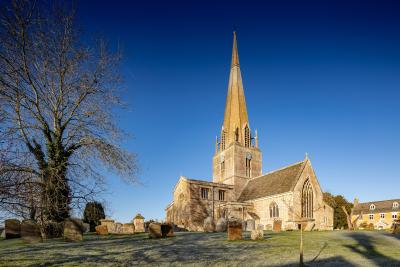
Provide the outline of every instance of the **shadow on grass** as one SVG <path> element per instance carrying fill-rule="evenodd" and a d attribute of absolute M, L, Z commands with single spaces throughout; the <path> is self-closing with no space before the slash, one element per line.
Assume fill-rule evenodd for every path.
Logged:
<path fill-rule="evenodd" d="M 347 245 L 343 245 L 348 248 L 352 251 L 360 255 L 364 258 L 372 261 L 379 266 L 383 265 L 396 266 L 400 266 L 400 261 L 396 259 L 387 256 L 383 254 L 376 249 L 376 239 L 370 233 L 354 232 L 350 232 L 346 235 L 356 241 L 356 245 L 351 245 L 345 244 Z"/>

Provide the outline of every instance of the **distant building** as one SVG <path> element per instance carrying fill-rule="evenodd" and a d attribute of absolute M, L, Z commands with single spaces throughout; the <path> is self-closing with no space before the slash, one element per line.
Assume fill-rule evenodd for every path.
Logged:
<path fill-rule="evenodd" d="M 359 227 L 366 226 L 372 224 L 375 229 L 390 229 L 394 221 L 400 219 L 400 199 L 378 201 L 359 203 L 358 199 L 354 199 L 354 205 L 352 221 L 357 220 L 357 226 Z"/>
<path fill-rule="evenodd" d="M 268 229 L 299 229 L 298 221 L 305 218 L 309 220 L 308 229 L 331 230 L 333 226 L 333 209 L 323 201 L 322 190 L 307 155 L 304 160 L 262 175 L 262 153 L 259 149 L 257 131 L 253 137 L 250 129 L 239 61 L 236 36 L 234 32 L 232 59 L 224 118 L 220 138 L 216 139 L 213 161 L 213 182 L 191 179 L 181 175 L 173 191 L 173 201 L 166 209 L 166 221 L 187 229 L 197 231 L 203 230 L 203 222 L 207 217 L 211 217 L 215 223 L 222 217 L 226 219 L 234 218 L 249 222 L 257 228 Z"/>

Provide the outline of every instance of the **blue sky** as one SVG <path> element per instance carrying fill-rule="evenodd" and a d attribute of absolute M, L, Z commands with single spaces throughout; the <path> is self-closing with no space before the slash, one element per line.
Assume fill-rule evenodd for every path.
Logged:
<path fill-rule="evenodd" d="M 117 112 L 115 118 L 121 127 L 134 136 L 122 144 L 125 148 L 139 155 L 142 185 L 130 186 L 112 174 L 108 174 L 109 192 L 104 195 L 110 216 L 122 222 L 128 221 L 139 211 L 147 218 L 164 219 L 164 208 L 172 199 L 172 190 L 180 174 L 193 178 L 211 180 L 211 160 L 213 155 L 215 137 L 219 132 L 222 124 L 230 63 L 233 27 L 237 27 L 239 54 L 251 129 L 258 130 L 263 159 L 263 173 L 302 160 L 307 151 L 323 189 L 334 194 L 342 194 L 350 200 L 357 196 L 362 201 L 400 198 L 398 186 L 400 158 L 400 15 L 400 5 L 393 1 L 172 1 L 152 1 L 85 1 L 78 3 L 79 23 L 86 35 L 103 35 L 112 46 L 123 44 L 124 58 L 121 69 L 124 75 L 126 92 L 124 99 L 131 109 Z"/>

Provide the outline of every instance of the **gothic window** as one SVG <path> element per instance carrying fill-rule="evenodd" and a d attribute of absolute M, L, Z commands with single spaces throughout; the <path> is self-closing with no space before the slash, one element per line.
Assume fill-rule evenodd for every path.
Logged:
<path fill-rule="evenodd" d="M 207 188 L 201 188 L 201 195 L 202 199 L 208 199 L 209 189 Z"/>
<path fill-rule="evenodd" d="M 313 191 L 311 183 L 309 179 L 308 178 L 304 184 L 302 192 L 302 217 L 304 218 L 308 218 L 312 219 L 313 217 Z"/>
<path fill-rule="evenodd" d="M 221 173 L 224 173 L 225 169 L 225 161 L 222 161 L 221 164 Z"/>
<path fill-rule="evenodd" d="M 221 144 L 221 149 L 222 151 L 225 150 L 226 136 L 226 134 L 224 130 L 222 131 Z"/>
<path fill-rule="evenodd" d="M 246 158 L 246 176 L 249 177 L 251 176 L 251 160 L 250 158 Z"/>
<path fill-rule="evenodd" d="M 250 147 L 251 143 L 251 141 L 250 130 L 248 126 L 246 125 L 244 130 L 245 140 L 245 147 Z"/>
<path fill-rule="evenodd" d="M 369 220 L 373 220 L 374 218 L 374 214 L 369 214 Z"/>
<path fill-rule="evenodd" d="M 380 218 L 383 219 L 385 218 L 385 213 L 380 213 Z"/>
<path fill-rule="evenodd" d="M 223 190 L 219 190 L 219 199 L 220 201 L 224 201 L 225 199 L 225 191 Z"/>
<path fill-rule="evenodd" d="M 392 219 L 397 219 L 397 213 L 392 213 Z"/>
<path fill-rule="evenodd" d="M 270 214 L 270 218 L 275 218 L 279 217 L 279 209 L 278 205 L 274 202 L 272 202 L 269 207 Z"/>
<path fill-rule="evenodd" d="M 398 209 L 399 207 L 399 203 L 398 202 L 394 202 L 393 205 L 393 209 Z"/>
<path fill-rule="evenodd" d="M 370 210 L 375 210 L 375 208 L 376 208 L 374 204 L 371 204 L 370 206 Z"/>

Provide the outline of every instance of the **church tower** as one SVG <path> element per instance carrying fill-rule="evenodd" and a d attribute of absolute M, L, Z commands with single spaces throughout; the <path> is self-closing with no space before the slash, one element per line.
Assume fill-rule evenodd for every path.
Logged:
<path fill-rule="evenodd" d="M 248 117 L 244 92 L 239 62 L 236 33 L 234 31 L 232 57 L 226 104 L 223 125 L 221 131 L 220 138 L 216 138 L 215 153 L 213 160 L 213 182 L 234 185 L 235 190 L 235 194 L 238 198 L 248 179 L 262 175 L 262 154 L 258 147 L 257 131 L 253 139 L 251 132 Z"/>

